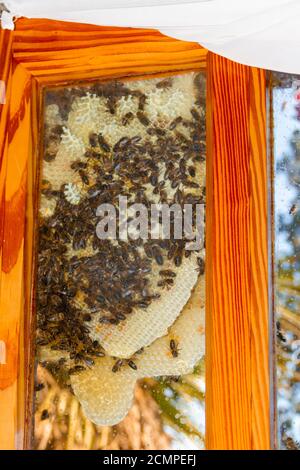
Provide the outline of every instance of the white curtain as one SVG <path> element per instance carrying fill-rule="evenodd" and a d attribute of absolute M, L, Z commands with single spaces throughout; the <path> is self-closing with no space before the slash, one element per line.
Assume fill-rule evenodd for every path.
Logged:
<path fill-rule="evenodd" d="M 300 74 L 300 0 L 48 0 L 12 0 L 4 2 L 13 16 L 42 17 L 102 25 L 142 27 L 156 28 L 169 36 L 198 42 L 208 49 L 238 62 L 263 68 Z M 3 13 L 4 24 L 9 26 L 10 15 Z"/>

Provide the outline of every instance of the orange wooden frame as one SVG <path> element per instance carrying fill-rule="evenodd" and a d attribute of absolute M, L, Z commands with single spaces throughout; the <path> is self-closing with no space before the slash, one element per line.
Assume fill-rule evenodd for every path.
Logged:
<path fill-rule="evenodd" d="M 266 84 L 265 71 L 235 63 L 210 53 L 208 59 L 207 121 L 208 137 L 207 168 L 207 216 L 206 321 L 206 365 L 207 375 L 206 410 L 207 420 L 206 437 L 207 447 L 211 449 L 270 449 L 270 429 L 269 336 L 268 267 L 267 153 L 266 134 Z"/>
<path fill-rule="evenodd" d="M 26 431 L 29 425 L 28 397 L 32 390 L 32 353 L 30 341 L 34 320 L 31 313 L 32 298 L 35 218 L 35 197 L 40 127 L 39 119 L 44 87 L 84 80 L 130 76 L 145 76 L 155 73 L 161 74 L 186 70 L 208 70 L 208 127 L 207 283 L 207 448 L 269 448 L 268 335 L 266 172 L 266 151 L 265 80 L 263 71 L 238 65 L 207 52 L 197 44 L 177 40 L 164 36 L 155 30 L 103 27 L 46 20 L 18 19 L 15 31 L 0 31 L 0 79 L 6 83 L 6 104 L 0 106 L 0 339 L 6 345 L 6 356 L 0 364 L 0 448 L 25 448 L 29 446 Z"/>

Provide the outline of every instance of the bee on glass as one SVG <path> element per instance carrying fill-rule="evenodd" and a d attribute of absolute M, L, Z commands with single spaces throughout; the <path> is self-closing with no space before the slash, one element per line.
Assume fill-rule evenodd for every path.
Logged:
<path fill-rule="evenodd" d="M 118 359 L 115 363 L 112 368 L 112 372 L 114 373 L 118 372 L 121 368 L 123 364 L 123 360 L 122 359 Z"/>
<path fill-rule="evenodd" d="M 289 211 L 289 215 L 295 215 L 297 211 L 297 207 L 296 204 L 293 204 L 290 209 Z"/>
<path fill-rule="evenodd" d="M 166 288 L 168 289 L 173 286 L 174 282 L 174 279 L 168 278 L 164 279 L 163 279 L 157 283 L 157 286 L 163 288 L 163 289 Z"/>
<path fill-rule="evenodd" d="M 134 370 L 137 370 L 137 367 L 133 360 L 128 360 L 127 363 L 130 368 Z"/>
<path fill-rule="evenodd" d="M 173 358 L 177 358 L 179 354 L 178 343 L 173 339 L 171 339 L 170 342 L 170 347 L 171 353 Z"/>

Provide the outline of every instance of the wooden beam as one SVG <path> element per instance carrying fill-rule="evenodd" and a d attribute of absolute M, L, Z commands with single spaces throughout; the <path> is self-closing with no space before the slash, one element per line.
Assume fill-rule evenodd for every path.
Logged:
<path fill-rule="evenodd" d="M 6 356 L 5 360 L 0 366 L 0 445 L 2 449 L 22 448 L 24 435 L 26 396 L 25 391 L 26 376 L 25 347 L 28 339 L 24 335 L 24 325 L 26 320 L 24 272 L 25 264 L 25 229 L 28 161 L 30 157 L 31 141 L 31 95 L 29 87 L 30 77 L 26 70 L 12 62 L 11 67 L 13 71 L 9 85 L 14 92 L 10 95 L 7 127 L 6 132 L 7 148 L 3 158 L 1 173 L 1 178 L 4 182 L 3 187 L 1 211 L 2 231 L 0 242 L 1 250 L 0 295 L 0 339 L 5 344 Z"/>
<path fill-rule="evenodd" d="M 207 307 L 206 324 L 206 448 L 211 449 L 270 449 L 270 430 L 269 357 L 267 212 L 266 99 L 265 71 L 241 65 L 209 52 L 207 61 L 208 91 L 207 129 L 208 133 L 207 177 L 207 274 L 206 303 Z"/>

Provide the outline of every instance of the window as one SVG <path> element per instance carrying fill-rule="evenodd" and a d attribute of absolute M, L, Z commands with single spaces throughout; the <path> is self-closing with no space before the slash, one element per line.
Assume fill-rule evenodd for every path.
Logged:
<path fill-rule="evenodd" d="M 205 203 L 205 75 L 195 72 L 139 80 L 114 80 L 46 89 L 44 101 L 44 135 L 41 156 L 38 251 L 36 288 L 37 342 L 37 369 L 35 389 L 35 417 L 34 446 L 38 449 L 131 449 L 202 448 L 204 435 L 204 280 L 203 207 Z M 162 206 L 174 208 L 174 212 L 163 212 Z"/>
<path fill-rule="evenodd" d="M 274 189 L 275 255 L 275 315 L 277 331 L 277 360 L 276 364 L 277 378 L 278 447 L 282 449 L 298 449 L 300 438 L 300 322 L 299 314 L 300 310 L 300 280 L 299 276 L 300 258 L 300 164 L 300 77 L 275 73 L 273 78 L 272 98 L 273 102 L 274 138 Z"/>

